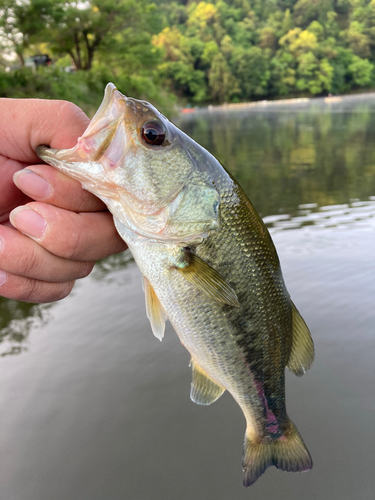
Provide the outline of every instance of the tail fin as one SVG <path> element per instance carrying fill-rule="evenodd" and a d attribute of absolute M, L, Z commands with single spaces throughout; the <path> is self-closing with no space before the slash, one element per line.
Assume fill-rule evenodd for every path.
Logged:
<path fill-rule="evenodd" d="M 302 472 L 312 469 L 312 459 L 295 425 L 289 419 L 288 428 L 284 435 L 278 439 L 273 441 L 267 438 L 260 442 L 252 441 L 245 435 L 243 459 L 244 485 L 251 486 L 265 471 L 270 466 L 274 466 L 284 471 Z"/>

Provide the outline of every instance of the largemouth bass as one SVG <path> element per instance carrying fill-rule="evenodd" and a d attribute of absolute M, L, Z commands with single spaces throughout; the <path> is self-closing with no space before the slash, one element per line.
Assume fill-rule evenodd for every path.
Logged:
<path fill-rule="evenodd" d="M 124 96 L 112 84 L 108 84 L 103 101 L 89 126 L 74 148 L 65 150 L 54 150 L 41 145 L 37 151 L 41 159 L 81 182 L 82 186 L 103 200 L 113 215 L 116 228 L 129 247 L 143 276 L 147 314 L 155 337 L 162 339 L 167 318 L 171 322 L 182 343 L 190 353 L 192 370 L 191 399 L 198 404 L 210 405 L 228 390 L 243 411 L 247 423 L 243 455 L 244 485 L 251 486 L 271 464 L 284 471 L 306 471 L 312 467 L 311 458 L 295 426 L 288 417 L 285 404 L 285 366 L 298 376 L 305 373 L 313 363 L 314 349 L 309 330 L 290 298 L 284 283 L 277 254 L 270 236 L 260 217 L 239 185 L 214 157 L 170 122 L 149 103 Z"/>

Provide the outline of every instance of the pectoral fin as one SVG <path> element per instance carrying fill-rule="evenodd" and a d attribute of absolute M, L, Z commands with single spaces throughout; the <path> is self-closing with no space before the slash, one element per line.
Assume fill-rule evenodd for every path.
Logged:
<path fill-rule="evenodd" d="M 192 379 L 190 397 L 192 401 L 198 404 L 205 405 L 209 405 L 217 400 L 223 393 L 225 389 L 212 380 L 202 368 L 192 359 L 191 361 L 192 373 Z"/>
<path fill-rule="evenodd" d="M 143 280 L 145 296 L 147 317 L 149 318 L 151 325 L 152 330 L 156 338 L 157 338 L 161 341 L 164 336 L 166 316 L 163 308 L 160 302 L 147 278 L 144 277 Z"/>
<path fill-rule="evenodd" d="M 235 291 L 232 289 L 221 275 L 207 263 L 195 254 L 189 252 L 186 266 L 182 267 L 176 267 L 181 274 L 192 284 L 201 291 L 213 299 L 226 304 L 237 307 L 240 305 Z"/>
<path fill-rule="evenodd" d="M 314 360 L 314 345 L 308 327 L 293 303 L 292 304 L 292 317 L 293 325 L 292 344 L 287 366 L 296 376 L 301 376 L 308 371 Z"/>

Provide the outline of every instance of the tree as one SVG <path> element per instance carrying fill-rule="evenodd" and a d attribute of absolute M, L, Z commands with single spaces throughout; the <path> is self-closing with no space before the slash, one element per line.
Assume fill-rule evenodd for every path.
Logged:
<path fill-rule="evenodd" d="M 43 24 L 42 19 L 38 16 L 34 16 L 29 2 L 16 2 L 13 0 L 0 0 L 0 47 L 6 53 L 10 54 L 13 52 L 17 55 L 20 65 L 24 66 L 25 60 L 24 53 L 32 41 L 43 28 Z"/>
<path fill-rule="evenodd" d="M 205 63 L 205 59 L 217 51 L 216 43 L 209 43 L 205 44 L 202 42 L 197 45 L 196 40 L 192 40 L 185 36 L 176 28 L 165 27 L 162 32 L 152 38 L 154 46 L 164 51 L 164 61 L 159 67 L 159 72 L 163 78 L 166 78 L 170 87 L 182 97 L 184 95 L 195 102 L 200 102 L 207 99 L 207 84 L 205 76 L 205 72 L 197 67 L 200 58 Z"/>
<path fill-rule="evenodd" d="M 291 30 L 279 40 L 280 46 L 291 52 L 296 59 L 302 54 L 311 51 L 315 51 L 318 46 L 317 39 L 314 33 L 306 30 L 302 31 L 301 28 L 296 28 Z"/>
<path fill-rule="evenodd" d="M 348 43 L 349 47 L 353 52 L 355 54 L 360 57 L 365 58 L 369 57 L 371 55 L 370 44 L 371 40 L 369 38 L 365 33 L 365 28 L 363 24 L 356 21 L 352 21 L 348 29 L 343 32 L 342 34 L 344 38 Z"/>
<path fill-rule="evenodd" d="M 236 78 L 234 77 L 224 56 L 222 53 L 218 53 L 213 59 L 208 75 L 211 94 L 214 100 L 220 102 L 227 102 L 230 98 L 230 97 L 238 92 L 238 86 Z"/>
<path fill-rule="evenodd" d="M 245 49 L 241 47 L 235 47 L 231 61 L 231 65 L 233 69 L 233 73 L 237 80 L 240 93 L 241 100 L 249 100 L 255 97 L 267 94 L 268 90 L 268 83 L 270 76 L 269 61 L 266 55 L 266 52 L 259 47 L 252 47 Z"/>
<path fill-rule="evenodd" d="M 147 11 L 145 3 L 141 0 L 137 1 L 133 0 L 91 0 L 81 4 L 70 1 L 51 0 L 45 11 L 46 30 L 42 34 L 50 37 L 52 50 L 59 55 L 69 54 L 78 70 L 89 70 L 92 66 L 95 54 L 104 44 L 116 52 L 116 46 L 118 34 L 129 28 L 139 24 Z M 31 0 L 32 3 L 38 1 L 42 0 Z"/>
<path fill-rule="evenodd" d="M 331 83 L 333 75 L 333 68 L 325 58 L 319 61 L 312 52 L 308 52 L 301 55 L 298 60 L 299 62 L 297 73 L 298 78 L 296 84 L 297 88 L 300 90 L 307 90 L 313 94 L 320 94 L 324 91 L 331 91 Z"/>
<path fill-rule="evenodd" d="M 287 8 L 284 14 L 284 15 L 281 26 L 282 34 L 283 35 L 284 35 L 293 28 L 293 21 L 290 10 L 291 9 Z"/>
<path fill-rule="evenodd" d="M 333 10 L 333 0 L 298 0 L 294 7 L 294 19 L 297 26 L 306 27 L 314 20 L 322 22 L 326 20 L 327 11 L 328 12 Z"/>
<path fill-rule="evenodd" d="M 0 6 L 4 13 L 1 24 L 3 30 L 22 62 L 25 48 L 29 46 L 31 42 L 47 42 L 54 53 L 59 56 L 69 55 L 77 70 L 89 70 L 92 66 L 94 58 L 98 50 L 105 44 L 107 49 L 111 46 L 111 51 L 115 51 L 118 34 L 129 28 L 134 28 L 142 25 L 152 5 L 147 5 L 146 0 L 88 0 L 83 3 L 70 0 L 26 0 L 22 2 L 15 2 L 11 0 L 1 0 Z"/>
<path fill-rule="evenodd" d="M 272 95 L 273 94 L 285 96 L 291 93 L 295 90 L 296 80 L 296 75 L 295 60 L 290 52 L 279 50 L 272 59 L 270 65 L 270 87 Z"/>
<path fill-rule="evenodd" d="M 364 87 L 370 84 L 373 78 L 374 66 L 371 62 L 366 59 L 362 59 L 355 55 L 353 55 L 351 63 L 348 67 L 348 69 L 352 76 L 354 83 L 359 86 Z"/>

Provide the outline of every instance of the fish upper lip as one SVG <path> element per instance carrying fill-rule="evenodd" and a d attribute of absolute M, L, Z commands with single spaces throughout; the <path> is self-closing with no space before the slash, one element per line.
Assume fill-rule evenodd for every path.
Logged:
<path fill-rule="evenodd" d="M 121 103 L 125 104 L 128 100 L 126 96 L 119 92 L 113 83 L 108 83 L 105 89 L 105 94 L 103 100 L 80 139 L 82 138 L 88 137 L 95 134 L 108 120 L 115 122 L 118 122 L 117 127 L 124 118 L 119 111 L 121 107 Z M 115 104 L 117 109 L 112 117 L 107 115 L 105 120 L 103 123 L 103 115 L 106 115 L 106 112 L 111 105 L 111 104 Z"/>
<path fill-rule="evenodd" d="M 106 107 L 107 107 L 111 100 L 114 95 L 116 99 L 121 100 L 127 100 L 127 97 L 120 92 L 112 82 L 109 82 L 106 86 L 103 100 L 95 114 L 91 122 L 95 119 L 95 117 L 99 116 Z"/>

